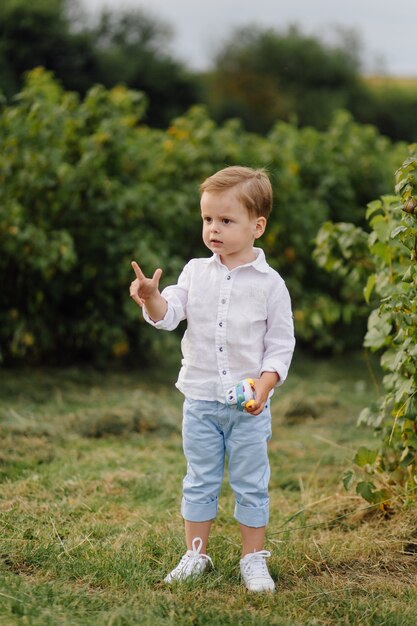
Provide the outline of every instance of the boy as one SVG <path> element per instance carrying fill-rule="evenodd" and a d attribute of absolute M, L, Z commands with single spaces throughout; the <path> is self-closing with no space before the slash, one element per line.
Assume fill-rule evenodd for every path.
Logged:
<path fill-rule="evenodd" d="M 166 287 L 161 294 L 158 287 L 162 269 L 157 269 L 151 278 L 146 278 L 137 263 L 131 262 L 137 278 L 131 283 L 130 295 L 143 310 L 144 318 L 156 328 L 174 330 L 182 319 L 187 319 L 187 329 L 182 340 L 182 366 L 176 386 L 184 395 L 183 446 L 187 464 L 187 473 L 183 482 L 182 514 L 184 518 L 187 550 L 177 566 L 164 580 L 168 583 L 201 574 L 212 560 L 205 554 L 211 524 L 217 513 L 217 500 L 223 478 L 225 452 L 228 456 L 230 482 L 236 497 L 235 516 L 240 525 L 242 541 L 241 577 L 250 591 L 275 591 L 275 585 L 269 574 L 265 558 L 271 555 L 263 547 L 269 512 L 268 484 L 270 473 L 266 446 L 272 433 L 269 400 L 275 387 L 283 383 L 287 375 L 295 343 L 290 298 L 283 279 L 267 264 L 263 251 L 252 246 L 264 232 L 272 206 L 272 187 L 265 171 L 238 166 L 224 168 L 205 180 L 200 187 L 204 243 L 214 255 L 210 258 L 192 259 L 184 268 L 176 285 Z M 255 380 L 255 402 L 244 412 L 226 404 L 225 395 L 228 389 L 247 376 Z"/>

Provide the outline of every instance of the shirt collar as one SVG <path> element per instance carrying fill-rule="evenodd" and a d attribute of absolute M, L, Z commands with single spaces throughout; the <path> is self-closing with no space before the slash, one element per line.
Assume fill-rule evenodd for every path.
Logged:
<path fill-rule="evenodd" d="M 260 248 L 253 247 L 256 256 L 255 260 L 247 264 L 239 266 L 234 269 L 238 269 L 244 267 L 252 267 L 256 270 L 262 273 L 269 273 L 269 267 L 266 261 L 265 255 L 264 251 Z M 224 267 L 227 269 L 220 260 L 220 256 L 216 253 L 207 260 L 210 262 L 215 262 L 222 267 Z"/>

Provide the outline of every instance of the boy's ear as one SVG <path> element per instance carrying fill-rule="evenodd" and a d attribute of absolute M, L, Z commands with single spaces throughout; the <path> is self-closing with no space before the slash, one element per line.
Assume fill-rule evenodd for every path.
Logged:
<path fill-rule="evenodd" d="M 265 217 L 258 217 L 256 221 L 255 228 L 255 237 L 256 239 L 262 236 L 264 232 L 266 227 L 267 221 Z"/>

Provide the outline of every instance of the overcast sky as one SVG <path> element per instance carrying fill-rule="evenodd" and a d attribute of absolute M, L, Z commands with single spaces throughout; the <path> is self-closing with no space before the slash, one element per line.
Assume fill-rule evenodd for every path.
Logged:
<path fill-rule="evenodd" d="M 291 24 L 297 24 L 303 33 L 318 35 L 329 41 L 337 27 L 353 28 L 359 36 L 363 47 L 362 59 L 367 73 L 382 73 L 401 76 L 417 76 L 416 34 L 417 30 L 417 0 L 397 0 L 389 2 L 382 0 L 207 0 L 203 2 L 196 0 L 81 0 L 81 4 L 91 13 L 106 7 L 117 10 L 127 7 L 139 7 L 170 24 L 175 29 L 171 50 L 176 57 L 187 62 L 190 67 L 201 69 L 207 66 L 221 42 L 226 40 L 235 27 L 252 24 L 284 30 Z"/>

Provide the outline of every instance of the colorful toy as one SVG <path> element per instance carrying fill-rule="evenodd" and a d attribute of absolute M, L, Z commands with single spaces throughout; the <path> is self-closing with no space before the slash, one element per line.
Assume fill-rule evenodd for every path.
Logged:
<path fill-rule="evenodd" d="M 229 389 L 226 394 L 226 403 L 229 405 L 237 405 L 238 410 L 243 411 L 249 408 L 254 404 L 255 388 L 253 379 L 247 378 L 242 380 L 235 386 Z"/>

